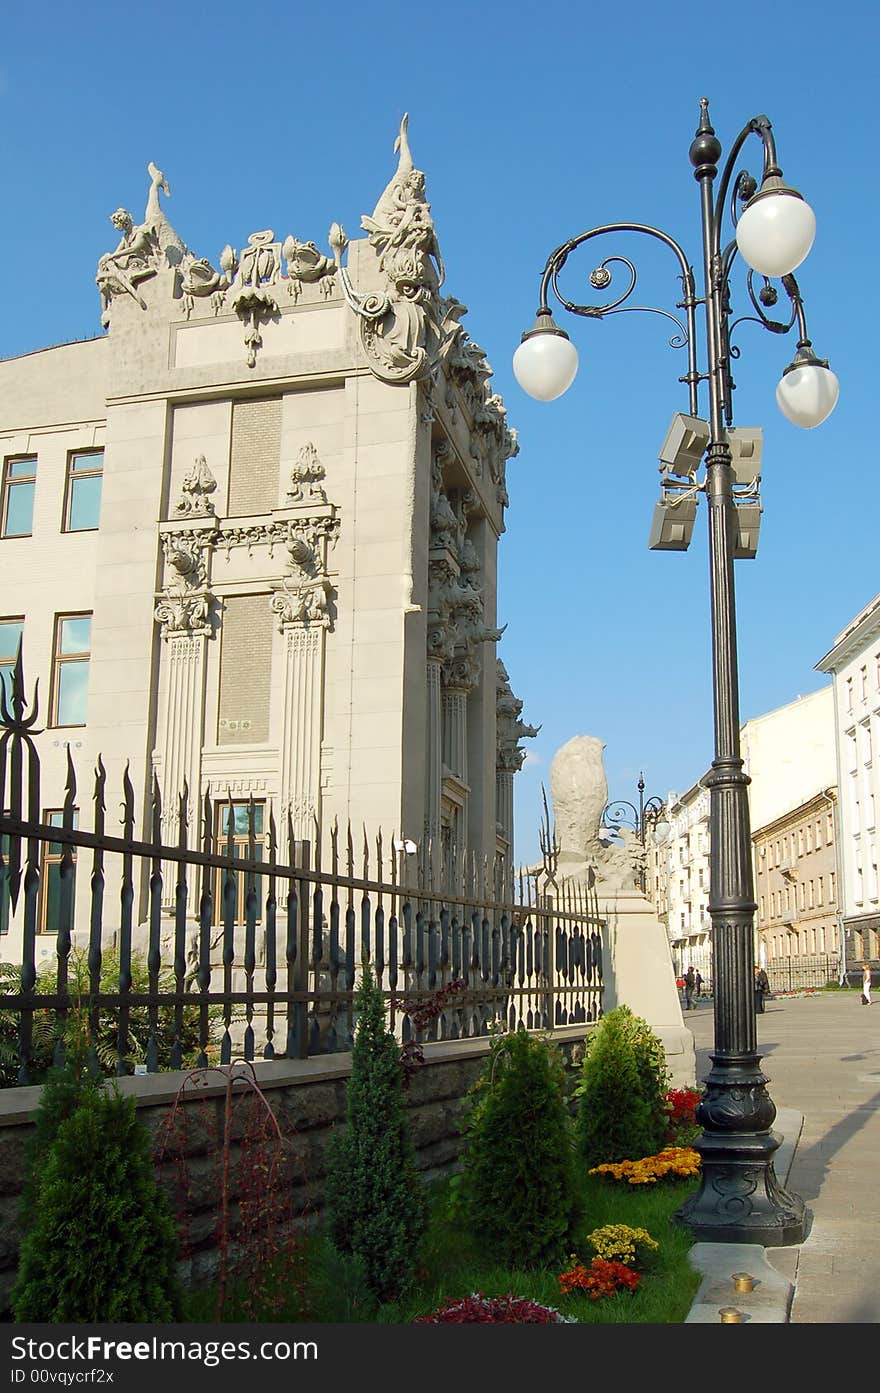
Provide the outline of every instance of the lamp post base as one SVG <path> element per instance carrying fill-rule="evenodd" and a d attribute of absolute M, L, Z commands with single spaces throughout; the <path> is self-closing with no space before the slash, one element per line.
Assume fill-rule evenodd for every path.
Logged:
<path fill-rule="evenodd" d="M 709 1242 L 754 1243 L 769 1247 L 796 1245 L 805 1240 L 806 1214 L 803 1199 L 783 1189 L 775 1173 L 772 1156 L 781 1144 L 781 1138 L 773 1132 L 705 1132 L 693 1145 L 702 1158 L 701 1188 L 674 1214 L 673 1221 L 691 1228 L 696 1241 Z"/>

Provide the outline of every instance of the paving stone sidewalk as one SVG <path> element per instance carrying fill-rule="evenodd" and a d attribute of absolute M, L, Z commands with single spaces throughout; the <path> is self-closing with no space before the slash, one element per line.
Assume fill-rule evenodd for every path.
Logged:
<path fill-rule="evenodd" d="M 789 1175 L 788 1186 L 802 1196 L 809 1212 L 807 1238 L 796 1248 L 766 1250 L 771 1264 L 796 1284 L 789 1323 L 880 1323 L 880 1201 L 877 1194 L 880 1164 L 880 1000 L 869 1007 L 860 1007 L 858 991 L 846 991 L 799 997 L 768 1000 L 764 1014 L 758 1016 L 758 1047 L 776 1109 L 793 1109 L 804 1115 L 803 1127 Z M 712 1003 L 685 1012 L 686 1025 L 693 1031 L 697 1048 L 697 1078 L 701 1081 L 710 1066 L 708 1052 L 713 1040 Z"/>

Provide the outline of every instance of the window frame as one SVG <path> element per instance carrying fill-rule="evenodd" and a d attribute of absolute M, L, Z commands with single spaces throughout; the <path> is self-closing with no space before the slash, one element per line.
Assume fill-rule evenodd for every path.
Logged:
<path fill-rule="evenodd" d="M 93 611 L 79 611 L 56 614 L 54 626 L 50 710 L 49 727 L 55 729 L 71 729 L 82 728 L 87 725 L 87 720 L 75 722 L 60 722 L 58 709 L 61 685 L 60 672 L 65 665 L 76 663 L 84 663 L 88 669 L 91 658 L 91 621 L 93 617 Z M 60 653 L 60 642 L 64 622 L 68 620 L 88 618 L 90 622 L 89 633 L 89 648 L 86 653 L 64 654 Z"/>
<path fill-rule="evenodd" d="M 262 861 L 265 844 L 267 801 L 262 798 L 253 800 L 255 816 L 254 839 L 255 860 Z M 213 883 L 213 922 L 215 927 L 224 925 L 223 889 L 226 875 L 225 868 L 217 867 L 214 872 Z M 227 833 L 222 830 L 224 816 L 229 810 L 229 800 L 215 804 L 215 825 L 214 830 L 216 854 L 224 857 L 227 853 Z M 246 907 L 248 880 L 247 873 L 235 871 L 237 893 L 235 927 L 244 927 L 246 923 Z M 233 831 L 233 855 L 235 859 L 248 860 L 249 832 L 238 834 Z M 262 888 L 263 875 L 255 874 L 258 906 L 256 924 L 262 923 L 264 911 Z M 240 809 L 249 810 L 250 799 L 232 798 L 233 813 Z M 259 831 L 256 825 L 258 821 L 262 824 Z"/>
<path fill-rule="evenodd" d="M 93 527 L 72 527 L 70 518 L 74 494 L 74 485 L 79 480 L 98 477 L 103 480 L 105 450 L 102 446 L 93 448 L 68 450 L 67 456 L 64 504 L 61 529 L 63 533 L 79 533 L 99 530 L 99 522 Z M 99 469 L 86 469 L 75 473 L 72 461 L 91 456 L 101 459 Z"/>
<path fill-rule="evenodd" d="M 16 654 L 20 645 L 23 649 L 23 633 L 26 616 L 6 615 L 0 617 L 0 625 L 9 624 L 20 624 L 21 631 L 19 637 L 19 643 L 16 647 Z M 0 683 L 2 683 L 2 673 L 8 670 L 11 675 L 15 667 L 16 657 L 14 653 L 10 660 L 0 654 Z"/>
<path fill-rule="evenodd" d="M 38 460 L 38 454 L 19 454 L 4 457 L 2 475 L 0 482 L 0 538 L 13 540 L 33 536 L 33 518 Z M 7 527 L 10 496 L 13 488 L 25 484 L 32 487 L 30 531 L 18 533 L 7 533 Z M 11 466 L 32 461 L 33 468 L 30 474 L 13 479 L 11 475 Z"/>
<path fill-rule="evenodd" d="M 36 929 L 38 935 L 57 937 L 58 927 L 47 927 L 50 897 L 48 892 L 49 886 L 49 871 L 54 866 L 60 866 L 64 856 L 64 843 L 43 842 L 40 869 L 40 903 Z M 69 928 L 72 932 L 75 906 L 77 858 L 77 847 L 71 844 L 70 849 L 73 872 L 72 879 Z M 44 809 L 43 820 L 46 825 L 63 827 L 64 809 Z M 78 808 L 74 808 L 72 825 L 75 830 L 78 826 Z M 58 846 L 58 851 L 52 851 L 52 846 Z"/>

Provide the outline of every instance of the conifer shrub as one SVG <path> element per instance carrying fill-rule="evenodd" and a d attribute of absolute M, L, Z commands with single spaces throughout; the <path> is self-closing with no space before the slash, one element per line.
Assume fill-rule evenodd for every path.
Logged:
<path fill-rule="evenodd" d="M 75 1112 L 86 1092 L 100 1088 L 100 1079 L 87 1068 L 80 1051 L 64 1067 L 51 1067 L 41 1090 L 40 1101 L 34 1116 L 34 1127 L 28 1140 L 25 1156 L 25 1180 L 19 1214 L 19 1223 L 23 1231 L 27 1231 L 36 1217 L 40 1184 L 43 1177 L 46 1160 L 62 1123 Z"/>
<path fill-rule="evenodd" d="M 635 1029 L 632 1023 L 638 1021 L 626 1007 L 618 1007 L 603 1016 L 588 1040 L 576 1094 L 577 1100 L 576 1132 L 578 1149 L 588 1168 L 607 1162 L 638 1159 L 654 1154 L 663 1143 L 665 1120 L 662 1094 L 655 1103 L 656 1075 L 640 1021 Z"/>
<path fill-rule="evenodd" d="M 44 1158 L 36 1196 L 36 1214 L 22 1244 L 12 1304 L 17 1322 L 165 1322 L 179 1318 L 180 1296 L 176 1275 L 176 1242 L 174 1226 L 163 1195 L 155 1179 L 148 1133 L 136 1117 L 134 1101 L 106 1088 L 84 1087 L 72 1112 L 60 1124 Z"/>
<path fill-rule="evenodd" d="M 357 1021 L 352 1057 L 352 1071 L 347 1090 L 345 1124 L 328 1144 L 325 1201 L 329 1231 L 337 1250 L 356 1258 L 369 1288 L 378 1301 L 394 1300 L 414 1281 L 419 1247 L 426 1226 L 427 1210 L 406 1120 L 399 1044 L 386 1026 L 384 996 L 370 969 L 365 964 L 355 998 Z"/>
<path fill-rule="evenodd" d="M 519 1030 L 494 1040 L 485 1072 L 470 1091 L 473 1105 L 468 1120 L 463 1174 L 459 1191 L 465 1215 L 488 1253 L 509 1266 L 528 1267 L 554 1262 L 566 1252 L 576 1202 L 571 1127 L 567 1111 L 565 1067 L 559 1050 L 547 1039 Z"/>

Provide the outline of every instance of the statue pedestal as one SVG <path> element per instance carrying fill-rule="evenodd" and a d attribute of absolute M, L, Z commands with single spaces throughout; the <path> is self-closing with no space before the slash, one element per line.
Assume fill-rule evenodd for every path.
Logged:
<path fill-rule="evenodd" d="M 696 1063 L 693 1034 L 685 1025 L 673 970 L 666 931 L 657 918 L 648 899 L 636 890 L 604 892 L 601 882 L 596 886 L 600 913 L 608 925 L 602 936 L 605 950 L 603 965 L 604 996 L 603 1008 L 606 1012 L 619 1005 L 626 1005 L 638 1016 L 646 1020 L 663 1044 L 673 1087 L 695 1087 Z"/>

